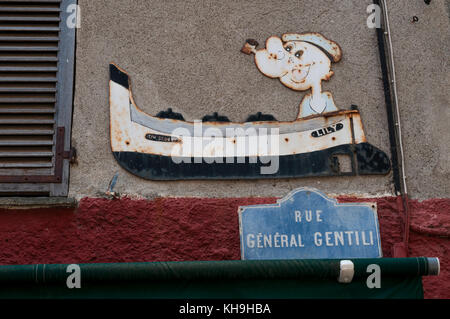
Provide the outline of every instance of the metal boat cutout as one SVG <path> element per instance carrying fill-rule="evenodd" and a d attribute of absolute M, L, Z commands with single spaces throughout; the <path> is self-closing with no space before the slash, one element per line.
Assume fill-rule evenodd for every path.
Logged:
<path fill-rule="evenodd" d="M 136 106 L 133 99 L 128 74 L 114 64 L 110 64 L 110 127 L 112 152 L 120 165 L 129 172 L 145 179 L 154 180 L 288 178 L 300 177 L 387 174 L 390 170 L 390 160 L 385 153 L 368 143 L 365 136 L 359 111 L 357 109 L 336 111 L 312 115 L 289 122 L 276 121 L 272 116 L 253 116 L 257 121 L 242 123 L 229 122 L 224 118 L 217 115 L 194 122 L 185 121 L 181 115 L 170 110 L 154 116 L 146 114 Z M 342 169 L 342 160 L 348 161 L 350 168 Z"/>

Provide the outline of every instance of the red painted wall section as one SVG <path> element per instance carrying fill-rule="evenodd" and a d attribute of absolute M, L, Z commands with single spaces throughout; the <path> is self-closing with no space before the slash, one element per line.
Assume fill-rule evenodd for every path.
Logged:
<path fill-rule="evenodd" d="M 438 199 L 434 200 L 429 200 L 422 202 L 413 201 L 409 204 L 412 211 L 411 231 L 409 243 L 409 248 L 411 256 L 416 256 L 439 257 L 441 266 L 441 272 L 439 276 L 427 277 L 423 279 L 425 295 L 428 298 L 450 298 L 450 207 L 450 199 Z"/>
<path fill-rule="evenodd" d="M 450 246 L 450 199 L 431 199 L 420 202 L 416 200 L 409 200 L 410 222 L 409 249 L 409 257 L 439 257 L 441 268 L 441 272 L 439 276 L 429 276 L 423 277 L 423 281 L 425 298 L 443 298 L 450 299 L 450 258 L 449 254 Z M 403 218 L 398 212 L 397 208 L 400 201 L 397 197 L 376 198 L 378 210 L 378 214 L 380 225 L 382 248 L 384 257 L 392 257 L 391 251 L 394 244 L 402 241 Z M 361 198 L 345 198 L 338 198 L 342 202 L 355 202 L 362 201 Z"/>
<path fill-rule="evenodd" d="M 163 198 L 152 200 L 86 198 L 80 201 L 78 209 L 74 210 L 43 209 L 35 210 L 0 210 L 0 264 L 7 265 L 27 264 L 137 262 L 164 261 L 214 260 L 240 260 L 239 228 L 237 210 L 239 206 L 274 203 L 276 198 L 234 198 L 218 199 L 194 198 Z M 441 274 L 437 277 L 424 277 L 425 298 L 450 298 L 450 272 L 448 252 L 450 247 L 449 232 L 450 199 L 434 199 L 422 202 L 414 201 L 410 203 L 412 228 L 409 247 L 411 256 L 439 257 L 441 262 Z M 394 244 L 402 241 L 402 218 L 398 211 L 398 202 L 396 197 L 389 197 L 368 199 L 341 197 L 339 202 L 377 202 L 383 253 L 385 257 L 391 257 L 391 251 Z"/>

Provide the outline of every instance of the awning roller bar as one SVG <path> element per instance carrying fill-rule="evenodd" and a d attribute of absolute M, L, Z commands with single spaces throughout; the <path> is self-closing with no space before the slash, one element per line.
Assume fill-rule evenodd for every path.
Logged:
<path fill-rule="evenodd" d="M 341 260 L 318 259 L 320 260 L 279 260 L 257 261 L 204 261 L 182 262 L 121 263 L 99 264 L 79 264 L 83 282 L 118 282 L 180 280 L 249 279 L 270 279 L 329 278 L 338 279 L 341 273 Z M 354 278 L 367 277 L 367 266 L 375 264 L 380 267 L 382 276 L 404 277 L 438 275 L 440 270 L 439 259 L 435 258 L 418 257 L 414 258 L 349 259 L 354 265 Z M 66 282 L 68 276 L 67 265 L 54 265 L 0 266 L 0 284 L 10 282 L 16 283 L 20 282 L 41 284 Z"/>

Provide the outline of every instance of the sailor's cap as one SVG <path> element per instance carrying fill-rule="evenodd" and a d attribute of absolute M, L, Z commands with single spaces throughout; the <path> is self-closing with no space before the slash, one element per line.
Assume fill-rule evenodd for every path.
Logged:
<path fill-rule="evenodd" d="M 282 35 L 282 39 L 284 42 L 295 41 L 300 41 L 309 43 L 314 45 L 325 51 L 332 61 L 333 62 L 338 62 L 342 57 L 342 51 L 339 45 L 335 42 L 326 38 L 322 35 L 318 33 L 303 33 L 299 34 L 295 33 L 287 33 Z"/>

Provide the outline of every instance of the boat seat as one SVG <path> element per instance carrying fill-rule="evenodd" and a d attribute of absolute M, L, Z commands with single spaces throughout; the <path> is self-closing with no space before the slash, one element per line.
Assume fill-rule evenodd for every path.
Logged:
<path fill-rule="evenodd" d="M 247 122 L 252 122 L 269 121 L 277 121 L 275 117 L 273 115 L 269 114 L 262 114 L 261 112 L 257 112 L 256 114 L 249 115 L 249 116 L 246 121 Z"/>
<path fill-rule="evenodd" d="M 168 110 L 166 111 L 162 111 L 157 114 L 156 117 L 161 118 L 172 119 L 185 121 L 184 117 L 179 113 L 174 112 L 173 113 L 172 108 L 168 108 Z"/>
<path fill-rule="evenodd" d="M 216 112 L 214 112 L 213 115 L 207 115 L 203 117 L 202 122 L 230 122 L 230 120 L 228 118 L 228 117 L 220 115 Z"/>

